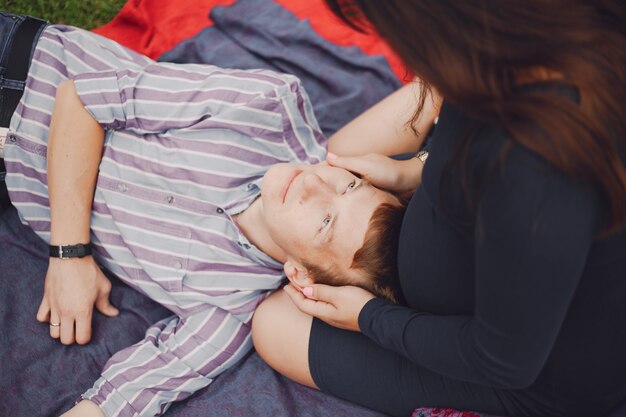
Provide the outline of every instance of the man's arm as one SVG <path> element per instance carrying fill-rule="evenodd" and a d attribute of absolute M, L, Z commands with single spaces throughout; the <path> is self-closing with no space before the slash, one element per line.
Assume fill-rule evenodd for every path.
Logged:
<path fill-rule="evenodd" d="M 71 409 L 62 415 L 61 417 L 106 417 L 106 416 L 99 406 L 92 402 L 88 400 L 83 400 L 78 403 Z"/>
<path fill-rule="evenodd" d="M 251 312 L 239 317 L 223 309 L 207 304 L 205 308 L 185 317 L 172 316 L 156 323 L 147 330 L 144 340 L 120 351 L 109 359 L 100 377 L 82 397 L 97 405 L 105 415 L 120 417 L 143 416 L 147 417 L 161 415 L 168 409 L 172 402 L 182 400 L 210 384 L 214 378 L 235 364 L 247 354 L 252 347 L 250 328 Z M 77 411 L 84 410 L 96 411 L 90 404 L 83 401 L 63 417 L 85 415 Z"/>
<path fill-rule="evenodd" d="M 90 217 L 94 191 L 104 138 L 104 131 L 85 109 L 77 95 L 72 81 L 65 81 L 59 85 L 51 120 L 48 145 L 48 165 L 47 170 L 51 217 L 51 245 L 86 243 L 90 241 Z M 91 321 L 94 302 L 103 315 L 117 315 L 117 310 L 109 304 L 110 283 L 96 264 L 92 256 L 82 258 L 62 259 L 51 258 L 46 276 L 44 294 L 37 316 L 38 321 L 60 323 L 60 327 L 50 326 L 50 333 L 53 338 L 60 338 L 63 344 L 86 343 L 91 339 Z"/>
<path fill-rule="evenodd" d="M 420 96 L 419 82 L 411 82 L 388 96 L 367 110 L 342 128 L 329 138 L 328 151 L 341 156 L 355 156 L 373 153 L 388 155 L 416 152 L 420 147 L 439 112 L 441 104 L 441 99 L 434 90 L 425 100 L 421 115 L 416 121 L 411 121 L 416 111 Z M 417 135 L 413 128 L 419 133 Z"/>
<path fill-rule="evenodd" d="M 104 136 L 104 130 L 92 116 L 86 111 L 77 95 L 72 81 L 68 80 L 60 84 L 58 88 L 49 132 L 48 151 L 48 165 L 47 169 L 51 211 L 51 244 L 59 244 L 87 242 L 90 236 L 90 216 L 98 168 L 101 158 Z"/>

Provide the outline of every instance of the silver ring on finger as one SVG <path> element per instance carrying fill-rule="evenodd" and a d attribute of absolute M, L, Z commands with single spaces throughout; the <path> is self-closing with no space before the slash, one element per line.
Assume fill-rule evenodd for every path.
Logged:
<path fill-rule="evenodd" d="M 49 324 L 52 327 L 60 327 L 60 323 L 57 323 L 50 321 Z"/>

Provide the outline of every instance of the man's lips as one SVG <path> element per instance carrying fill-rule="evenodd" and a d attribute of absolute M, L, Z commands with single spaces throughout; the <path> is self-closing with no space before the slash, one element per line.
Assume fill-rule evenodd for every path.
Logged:
<path fill-rule="evenodd" d="M 304 171 L 300 170 L 296 170 L 289 176 L 282 193 L 282 200 L 283 204 L 284 204 L 286 197 L 287 194 L 296 177 L 301 173 Z"/>

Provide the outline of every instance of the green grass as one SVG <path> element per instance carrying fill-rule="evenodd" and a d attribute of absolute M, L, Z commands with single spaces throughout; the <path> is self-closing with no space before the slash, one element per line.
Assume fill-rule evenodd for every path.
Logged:
<path fill-rule="evenodd" d="M 70 25 L 88 29 L 92 29 L 108 22 L 116 15 L 127 0 L 0 0 L 0 10 L 18 14 L 25 14 L 41 18 L 48 20 L 52 23 L 57 23 Z"/>

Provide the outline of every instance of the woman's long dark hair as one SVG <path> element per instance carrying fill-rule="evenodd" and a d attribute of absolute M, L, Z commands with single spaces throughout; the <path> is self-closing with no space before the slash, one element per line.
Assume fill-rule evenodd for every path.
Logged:
<path fill-rule="evenodd" d="M 433 87 L 448 101 L 463 109 L 479 120 L 499 122 L 515 141 L 530 149 L 567 174 L 594 183 L 605 198 L 610 210 L 602 234 L 608 234 L 626 226 L 626 170 L 620 153 L 626 150 L 626 3 L 615 0 L 325 0 L 333 11 L 348 24 L 360 30 L 373 26 L 423 82 L 420 109 L 427 92 Z M 558 76 L 561 82 L 576 86 L 580 93 L 580 104 L 575 103 L 558 94 L 517 88 L 526 78 L 534 79 L 533 71 L 547 71 Z"/>

